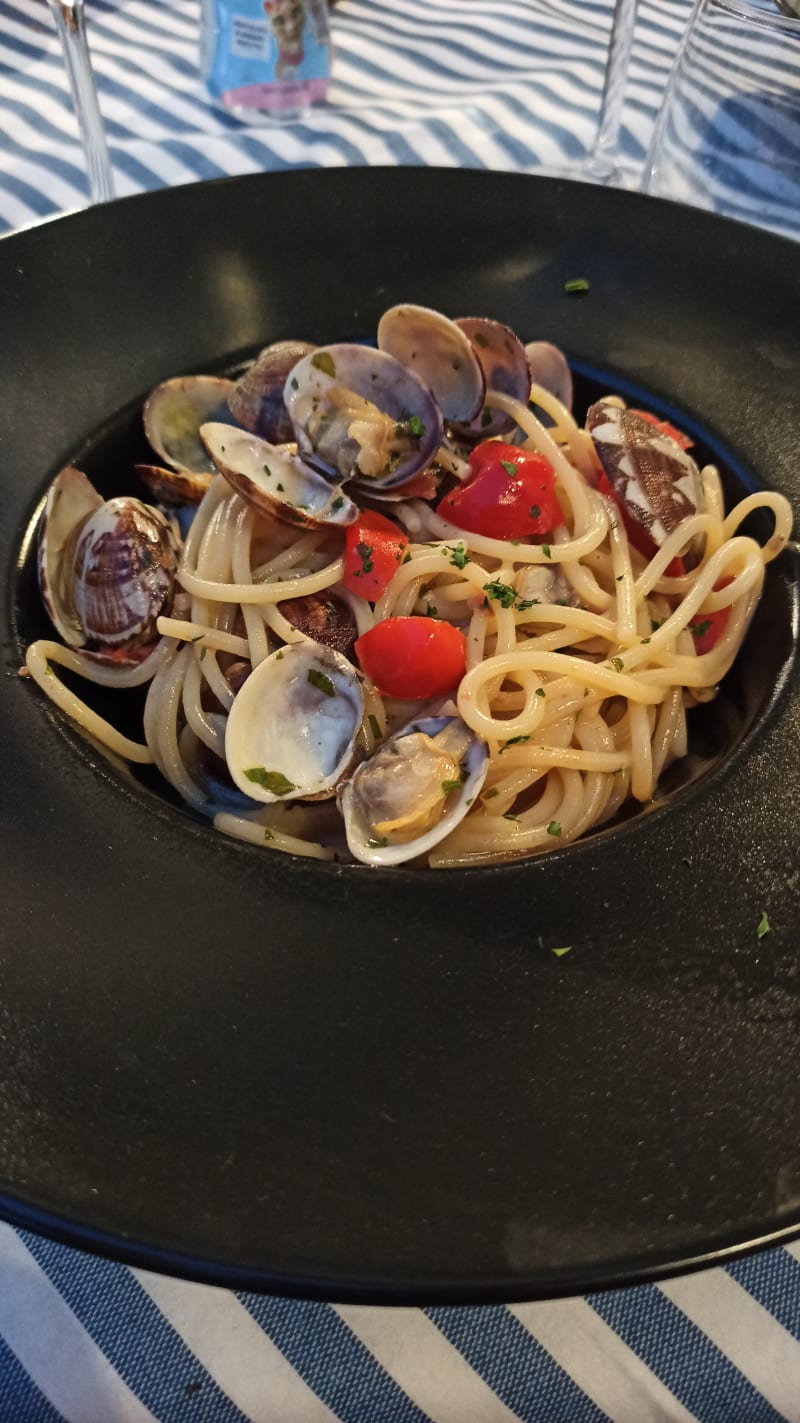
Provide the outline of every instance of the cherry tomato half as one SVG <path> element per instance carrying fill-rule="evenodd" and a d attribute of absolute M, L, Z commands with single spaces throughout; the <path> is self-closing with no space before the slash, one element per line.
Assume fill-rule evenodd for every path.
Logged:
<path fill-rule="evenodd" d="M 658 551 L 658 547 L 646 528 L 633 516 L 628 507 L 619 500 L 604 470 L 598 477 L 598 490 L 612 499 L 618 508 L 624 524 L 630 544 L 648 561 L 652 559 Z M 680 577 L 686 572 L 681 556 L 676 556 L 666 567 L 664 577 Z"/>
<path fill-rule="evenodd" d="M 356 640 L 355 649 L 361 668 L 384 695 L 410 700 L 423 699 L 445 693 L 458 685 L 466 671 L 466 640 L 461 631 L 447 622 L 420 616 L 386 618 Z"/>
<path fill-rule="evenodd" d="M 383 515 L 373 511 L 361 511 L 355 523 L 347 527 L 345 546 L 343 584 L 348 591 L 367 600 L 375 601 L 381 596 L 403 559 L 409 540 L 401 528 Z"/>
<path fill-rule="evenodd" d="M 688 626 L 693 635 L 696 655 L 701 656 L 713 650 L 726 628 L 732 607 L 728 606 L 709 613 L 699 613 L 690 622 Z M 733 581 L 731 577 L 725 577 L 714 584 L 714 592 L 722 589 Z"/>
<path fill-rule="evenodd" d="M 498 539 L 509 540 L 544 534 L 562 525 L 564 518 L 555 491 L 555 473 L 548 461 L 541 456 L 498 441 L 485 441 L 471 452 L 469 462 L 474 474 L 470 481 L 444 497 L 437 507 L 437 513 L 460 529 Z"/>

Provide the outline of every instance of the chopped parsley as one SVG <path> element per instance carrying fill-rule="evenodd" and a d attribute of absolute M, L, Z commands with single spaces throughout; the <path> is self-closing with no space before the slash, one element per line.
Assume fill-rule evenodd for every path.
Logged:
<path fill-rule="evenodd" d="M 191 639 L 191 642 L 194 644 L 202 640 L 206 633 L 201 633 Z"/>
<path fill-rule="evenodd" d="M 274 838 L 273 833 L 269 828 L 265 828 L 264 833 L 264 837 L 265 841 L 270 841 Z"/>
<path fill-rule="evenodd" d="M 426 601 L 425 610 L 425 616 L 432 618 L 438 618 L 438 610 L 434 604 Z"/>
<path fill-rule="evenodd" d="M 373 568 L 372 556 L 373 552 L 373 547 L 362 541 L 356 545 L 356 552 L 361 560 L 362 566 L 361 570 L 356 570 L 355 576 L 358 577 L 371 572 Z"/>
<path fill-rule="evenodd" d="M 758 940 L 760 940 L 769 932 L 771 927 L 766 912 L 762 912 L 756 930 Z"/>
<path fill-rule="evenodd" d="M 425 435 L 425 428 L 418 415 L 414 414 L 406 422 L 408 431 L 414 436 L 419 437 Z"/>
<path fill-rule="evenodd" d="M 561 824 L 554 820 L 548 824 L 547 833 L 552 836 L 557 837 L 561 836 Z"/>
<path fill-rule="evenodd" d="M 324 673 L 315 668 L 311 668 L 307 674 L 307 680 L 311 684 L 327 697 L 333 697 L 337 694 L 333 681 Z"/>
<path fill-rule="evenodd" d="M 311 358 L 311 366 L 331 377 L 335 379 L 336 371 L 334 362 L 329 352 L 322 350 L 314 353 Z"/>
<path fill-rule="evenodd" d="M 657 620 L 651 619 L 651 632 L 653 633 L 657 632 L 664 623 L 666 619 Z"/>
<path fill-rule="evenodd" d="M 649 636 L 640 640 L 642 645 L 646 645 L 650 643 L 651 639 Z"/>
<path fill-rule="evenodd" d="M 483 794 L 483 799 L 485 800 L 496 797 L 499 793 L 498 789 L 495 787 L 486 790 Z"/>
<path fill-rule="evenodd" d="M 572 946 L 562 946 L 564 947 L 554 948 L 551 951 L 555 957 L 559 958 L 570 952 Z"/>
<path fill-rule="evenodd" d="M 452 548 L 448 547 L 443 550 L 444 555 L 449 554 L 451 563 L 460 570 L 464 568 L 468 561 L 468 555 L 462 543 Z"/>
<path fill-rule="evenodd" d="M 275 661 L 283 660 L 284 655 L 283 651 L 278 651 L 275 656 Z"/>
<path fill-rule="evenodd" d="M 502 607 L 507 608 L 511 606 L 514 602 L 516 597 L 516 592 L 513 587 L 500 581 L 494 580 L 483 586 L 483 591 L 487 594 L 490 599 L 498 601 Z"/>
<path fill-rule="evenodd" d="M 612 665 L 617 672 L 622 672 L 624 667 L 622 657 L 616 656 L 610 659 Z"/>
<path fill-rule="evenodd" d="M 512 461 L 501 459 L 500 463 L 507 476 L 511 479 L 518 479 L 520 472 L 516 463 Z"/>
<path fill-rule="evenodd" d="M 695 624 L 689 624 L 689 630 L 695 639 L 700 639 L 708 632 L 712 625 L 712 620 L 709 618 Z"/>
<path fill-rule="evenodd" d="M 520 599 L 517 603 L 517 607 L 519 611 L 524 611 L 536 605 L 540 605 L 540 600 L 537 598 L 533 598 L 529 599 Z"/>
<path fill-rule="evenodd" d="M 376 741 L 380 739 L 381 735 L 380 727 L 377 719 L 373 714 L 369 714 L 368 719 L 370 730 L 374 740 Z"/>
<path fill-rule="evenodd" d="M 543 698 L 547 695 L 546 694 L 545 689 L 542 687 L 536 688 L 536 695 Z"/>
<path fill-rule="evenodd" d="M 515 745 L 524 743 L 529 741 L 530 737 L 523 734 L 509 739 L 499 750 L 498 754 L 501 754 L 510 747 Z"/>
<path fill-rule="evenodd" d="M 402 561 L 403 564 L 410 562 L 412 557 L 410 551 L 407 551 Z"/>
<path fill-rule="evenodd" d="M 368 847 L 373 848 L 381 848 L 388 845 L 388 839 L 384 837 L 379 838 L 370 838 L 367 842 Z"/>
<path fill-rule="evenodd" d="M 244 771 L 245 778 L 257 784 L 275 796 L 284 796 L 295 790 L 296 786 L 281 772 L 267 770 L 263 767 L 255 767 Z"/>
<path fill-rule="evenodd" d="M 541 507 L 537 504 L 533 504 L 529 510 L 529 517 L 533 519 L 538 519 L 541 515 Z"/>
<path fill-rule="evenodd" d="M 277 492 L 284 492 L 284 486 L 283 484 L 279 482 L 276 487 Z"/>
<path fill-rule="evenodd" d="M 514 822 L 518 821 L 518 816 L 510 812 L 508 812 L 503 815 L 503 819 Z"/>
<path fill-rule="evenodd" d="M 268 477 L 272 478 L 272 472 L 268 465 L 266 463 L 262 466 L 264 474 Z"/>
<path fill-rule="evenodd" d="M 329 624 L 333 623 L 336 619 L 337 614 L 335 605 L 329 601 L 325 603 L 326 621 Z"/>
<path fill-rule="evenodd" d="M 547 558 L 550 559 L 551 557 L 551 547 L 547 544 L 542 544 L 541 546 L 542 550 Z"/>
<path fill-rule="evenodd" d="M 299 388 L 299 383 L 296 377 L 292 377 L 290 381 L 290 385 L 292 390 L 297 391 Z"/>
<path fill-rule="evenodd" d="M 445 780 L 441 782 L 441 787 L 444 795 L 447 796 L 454 790 L 459 788 L 462 783 L 460 779 L 455 780 Z"/>
<path fill-rule="evenodd" d="M 486 427 L 491 423 L 492 417 L 491 411 L 488 408 L 484 407 L 481 413 L 480 422 L 482 428 Z"/>
<path fill-rule="evenodd" d="M 344 506 L 344 496 L 339 495 L 332 503 L 331 506 L 331 512 L 337 512 Z"/>
<path fill-rule="evenodd" d="M 199 661 L 202 663 L 205 659 L 207 651 L 207 647 L 204 645 L 200 648 L 199 655 Z"/>
<path fill-rule="evenodd" d="M 584 294 L 590 290 L 590 282 L 585 278 L 577 278 L 568 280 L 564 284 L 564 293 L 571 295 Z"/>

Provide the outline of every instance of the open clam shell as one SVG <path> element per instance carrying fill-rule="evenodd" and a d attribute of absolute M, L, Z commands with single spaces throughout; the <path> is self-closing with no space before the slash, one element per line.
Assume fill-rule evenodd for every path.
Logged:
<path fill-rule="evenodd" d="M 455 323 L 470 340 L 484 375 L 486 390 L 494 390 L 512 397 L 527 406 L 530 392 L 530 372 L 524 346 L 512 330 L 500 322 L 486 318 L 458 318 Z M 484 439 L 506 433 L 516 427 L 513 418 L 504 412 L 484 406 L 476 418 L 468 422 L 457 423 L 456 428 L 461 436 L 474 440 Z"/>
<path fill-rule="evenodd" d="M 253 799 L 267 803 L 283 800 L 329 797 L 353 763 L 356 742 L 364 716 L 364 699 L 360 681 L 352 664 L 334 649 L 310 642 L 290 644 L 270 655 L 255 668 L 236 697 L 228 717 L 225 745 L 227 764 L 236 786 Z"/>
<path fill-rule="evenodd" d="M 572 410 L 573 396 L 573 386 L 572 375 L 565 355 L 558 347 L 546 341 L 535 341 L 525 344 L 525 353 L 529 364 L 531 380 L 545 389 L 557 398 L 568 410 Z"/>
<path fill-rule="evenodd" d="M 332 485 L 304 463 L 289 446 L 277 447 L 248 432 L 222 424 L 207 424 L 200 429 L 203 443 L 216 469 L 241 496 L 261 512 L 291 525 L 308 528 L 333 526 L 345 527 L 357 518 L 358 508 L 337 485 Z"/>
<path fill-rule="evenodd" d="M 377 327 L 378 348 L 394 357 L 401 365 L 413 371 L 433 394 L 445 420 L 459 422 L 471 421 L 481 411 L 486 386 L 484 373 L 472 342 L 459 325 L 435 310 L 415 305 L 398 305 L 385 312 Z"/>
<path fill-rule="evenodd" d="M 228 396 L 234 388 L 233 382 L 223 377 L 200 376 L 175 377 L 162 383 L 152 390 L 143 407 L 143 421 L 146 437 L 162 463 L 136 465 L 137 472 L 150 491 L 161 500 L 171 503 L 199 502 L 209 486 L 214 470 L 199 437 L 200 426 L 208 421 L 235 422 L 228 406 Z M 173 478 L 169 471 L 175 471 L 181 478 Z"/>
<path fill-rule="evenodd" d="M 137 662 L 143 650 L 156 639 L 156 620 L 170 602 L 179 558 L 171 527 L 161 512 L 127 495 L 104 502 L 83 473 L 72 467 L 63 470 L 50 487 L 44 512 L 39 553 L 39 579 L 44 604 L 59 634 L 69 646 L 86 650 L 101 659 Z"/>
<path fill-rule="evenodd" d="M 489 762 L 488 748 L 457 715 L 419 718 L 388 739 L 369 759 L 361 763 L 340 793 L 340 806 L 345 823 L 348 847 L 355 858 L 373 867 L 396 865 L 420 856 L 444 839 L 467 814 L 485 781 Z"/>
<path fill-rule="evenodd" d="M 610 401 L 598 401 L 587 411 L 586 424 L 603 467 L 617 497 L 633 519 L 645 528 L 656 545 L 661 546 L 671 532 L 686 519 L 703 510 L 705 502 L 702 480 L 698 467 L 690 455 L 673 439 L 630 410 L 622 409 Z"/>
<path fill-rule="evenodd" d="M 293 368 L 301 358 L 315 349 L 311 344 L 300 341 L 280 341 L 266 347 L 232 387 L 227 398 L 228 407 L 239 425 L 273 444 L 283 444 L 293 440 L 293 427 L 284 399 L 284 385 Z"/>
<path fill-rule="evenodd" d="M 385 488 L 405 483 L 431 463 L 442 437 L 442 415 L 431 393 L 417 376 L 380 350 L 354 344 L 324 346 L 301 360 L 294 368 L 285 386 L 285 398 L 294 426 L 299 452 L 307 462 L 330 478 L 357 479 L 360 483 Z"/>

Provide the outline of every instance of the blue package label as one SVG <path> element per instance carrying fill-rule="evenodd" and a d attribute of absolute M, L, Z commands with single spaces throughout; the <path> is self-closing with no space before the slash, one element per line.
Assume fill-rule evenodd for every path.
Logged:
<path fill-rule="evenodd" d="M 330 41 L 326 0 L 206 0 L 204 7 L 204 68 L 209 94 L 227 107 L 278 111 L 325 99 L 330 69 Z"/>

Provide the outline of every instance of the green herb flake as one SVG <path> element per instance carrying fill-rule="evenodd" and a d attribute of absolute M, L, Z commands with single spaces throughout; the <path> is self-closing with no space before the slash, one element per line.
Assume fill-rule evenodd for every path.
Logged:
<path fill-rule="evenodd" d="M 497 788 L 493 787 L 488 789 L 484 792 L 482 797 L 484 801 L 498 796 L 499 792 Z"/>
<path fill-rule="evenodd" d="M 263 464 L 262 468 L 264 473 L 268 478 L 272 478 L 272 472 L 267 464 Z"/>
<path fill-rule="evenodd" d="M 455 780 L 445 780 L 441 782 L 441 786 L 444 796 L 448 796 L 453 790 L 460 788 L 462 783 L 460 779 Z"/>
<path fill-rule="evenodd" d="M 264 837 L 265 841 L 270 841 L 274 839 L 273 832 L 269 828 L 265 828 L 264 833 Z"/>
<path fill-rule="evenodd" d="M 537 504 L 533 504 L 529 510 L 529 517 L 532 519 L 537 519 L 541 517 L 541 507 Z"/>
<path fill-rule="evenodd" d="M 498 754 L 501 754 L 511 746 L 528 742 L 530 738 L 529 735 L 519 735 L 509 739 L 499 750 Z"/>
<path fill-rule="evenodd" d="M 623 581 L 624 576 L 623 574 L 616 576 L 616 581 L 618 582 Z"/>
<path fill-rule="evenodd" d="M 551 559 L 551 547 L 547 544 L 542 544 L 541 547 L 547 559 Z"/>
<path fill-rule="evenodd" d="M 452 548 L 446 548 L 443 552 L 450 555 L 450 561 L 457 569 L 462 570 L 466 565 L 468 561 L 468 555 L 463 544 L 459 544 Z"/>
<path fill-rule="evenodd" d="M 374 714 L 369 714 L 368 721 L 372 736 L 375 741 L 379 740 L 381 736 L 380 726 L 377 719 Z"/>
<path fill-rule="evenodd" d="M 536 688 L 536 695 L 543 698 L 547 695 L 546 694 L 545 689 L 542 687 Z"/>
<path fill-rule="evenodd" d="M 372 561 L 373 547 L 362 541 L 356 545 L 356 551 L 362 563 L 362 569 L 356 572 L 355 576 L 359 576 L 371 572 L 374 566 Z"/>
<path fill-rule="evenodd" d="M 283 484 L 279 482 L 276 487 L 277 492 L 284 492 L 284 486 Z"/>
<path fill-rule="evenodd" d="M 379 838 L 370 838 L 367 842 L 368 847 L 373 848 L 381 848 L 388 845 L 388 839 L 384 837 Z"/>
<path fill-rule="evenodd" d="M 344 506 L 344 496 L 339 495 L 332 503 L 331 506 L 331 512 L 337 512 Z"/>
<path fill-rule="evenodd" d="M 706 619 L 698 623 L 689 625 L 689 630 L 695 639 L 700 639 L 708 632 L 712 625 L 712 619 Z"/>
<path fill-rule="evenodd" d="M 510 812 L 508 812 L 503 815 L 503 818 L 509 821 L 516 822 L 518 821 L 518 816 Z"/>
<path fill-rule="evenodd" d="M 290 385 L 292 390 L 297 391 L 299 388 L 299 383 L 296 377 L 293 376 L 290 381 Z"/>
<path fill-rule="evenodd" d="M 771 927 L 766 912 L 762 911 L 756 930 L 757 938 L 760 941 L 769 932 Z"/>
<path fill-rule="evenodd" d="M 623 658 L 616 656 L 610 659 L 612 665 L 618 673 L 622 672 L 624 667 Z"/>
<path fill-rule="evenodd" d="M 335 364 L 329 352 L 322 350 L 314 353 L 311 358 L 311 366 L 318 370 L 335 379 L 336 373 Z"/>
<path fill-rule="evenodd" d="M 651 639 L 649 636 L 648 637 L 641 639 L 641 645 L 646 645 L 650 643 Z"/>
<path fill-rule="evenodd" d="M 205 645 L 200 648 L 199 654 L 199 661 L 202 663 L 205 659 L 207 651 L 207 647 Z"/>
<path fill-rule="evenodd" d="M 499 602 L 503 608 L 508 608 L 513 604 L 516 598 L 516 592 L 514 588 L 497 580 L 495 580 L 483 585 L 483 590 L 491 599 Z"/>
<path fill-rule="evenodd" d="M 554 820 L 548 824 L 547 831 L 548 834 L 554 837 L 560 837 L 562 832 L 560 823 Z"/>
<path fill-rule="evenodd" d="M 491 411 L 488 408 L 484 407 L 481 413 L 480 422 L 482 428 L 486 428 L 491 423 L 492 417 Z"/>
<path fill-rule="evenodd" d="M 425 433 L 425 428 L 419 416 L 414 414 L 406 422 L 409 433 L 417 438 L 422 437 Z"/>
<path fill-rule="evenodd" d="M 283 660 L 284 656 L 283 651 L 278 651 L 275 656 L 275 661 Z"/>
<path fill-rule="evenodd" d="M 500 463 L 507 476 L 513 480 L 519 478 L 520 473 L 517 465 L 515 462 L 502 459 L 501 458 Z"/>
<path fill-rule="evenodd" d="M 438 611 L 435 605 L 429 602 L 426 602 L 425 609 L 425 616 L 436 619 L 438 616 Z"/>
<path fill-rule="evenodd" d="M 255 767 L 244 771 L 245 778 L 257 784 L 275 796 L 284 796 L 295 790 L 296 786 L 281 772 L 267 770 L 263 767 Z"/>
<path fill-rule="evenodd" d="M 525 611 L 532 607 L 540 604 L 540 600 L 537 598 L 533 598 L 529 599 L 520 599 L 517 603 L 517 609 L 520 611 Z"/>
<path fill-rule="evenodd" d="M 586 294 L 590 289 L 590 282 L 585 278 L 576 278 L 568 280 L 564 284 L 564 293 L 572 295 Z"/>
<path fill-rule="evenodd" d="M 651 632 L 653 633 L 657 632 L 666 620 L 665 619 L 657 620 L 651 619 Z"/>
<path fill-rule="evenodd" d="M 554 948 L 551 951 L 554 956 L 558 958 L 562 957 L 571 951 L 572 946 L 562 946 L 564 947 Z"/>
<path fill-rule="evenodd" d="M 333 697 L 337 694 L 333 681 L 324 673 L 315 668 L 311 668 L 307 674 L 307 681 L 327 697 Z"/>
<path fill-rule="evenodd" d="M 402 561 L 403 565 L 408 563 L 411 562 L 412 556 L 410 552 L 411 551 L 407 551 Z"/>
<path fill-rule="evenodd" d="M 201 641 L 204 637 L 206 633 L 201 633 L 194 637 L 190 640 L 193 645 Z"/>

